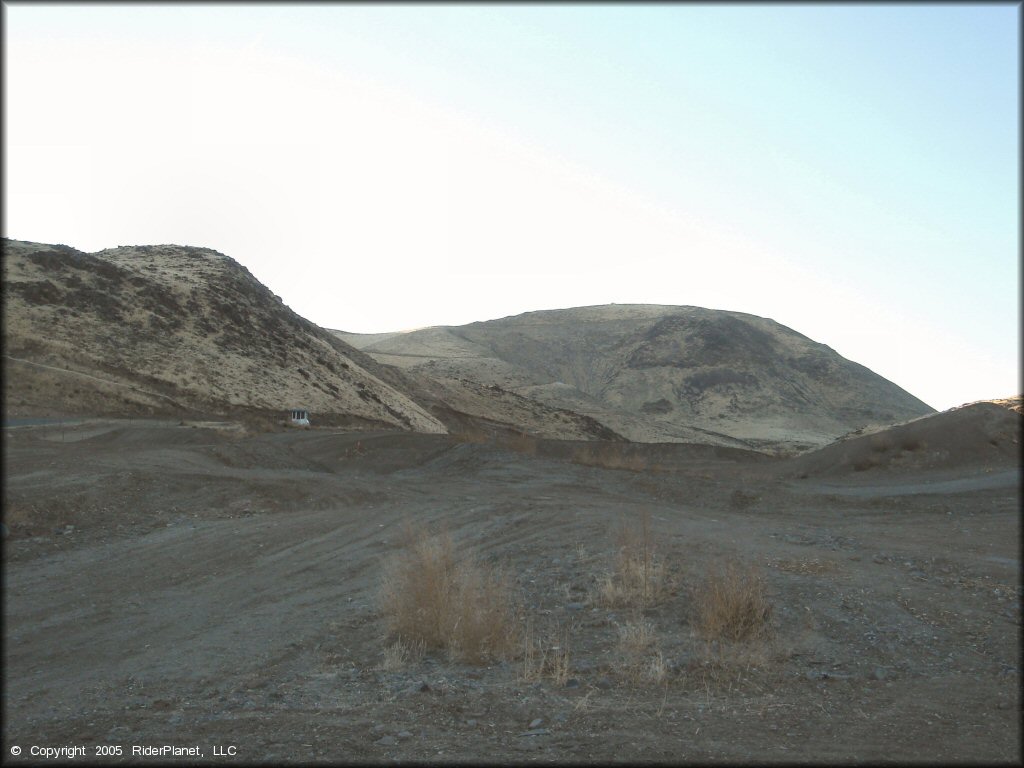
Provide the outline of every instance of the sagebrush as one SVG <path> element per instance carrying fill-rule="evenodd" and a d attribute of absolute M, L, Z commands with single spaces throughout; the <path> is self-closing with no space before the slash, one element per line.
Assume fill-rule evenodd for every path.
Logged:
<path fill-rule="evenodd" d="M 380 606 L 390 636 L 409 646 L 421 645 L 426 649 L 444 649 L 456 658 L 476 662 L 493 657 L 503 657 L 515 648 L 517 641 L 516 603 L 509 581 L 499 569 L 491 567 L 469 554 L 457 552 L 448 532 L 432 534 L 421 528 L 409 527 L 404 534 L 402 551 L 386 564 L 380 596 Z"/>

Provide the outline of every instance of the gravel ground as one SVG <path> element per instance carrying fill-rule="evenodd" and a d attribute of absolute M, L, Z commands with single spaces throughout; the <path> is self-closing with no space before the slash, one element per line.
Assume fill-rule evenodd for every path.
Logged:
<path fill-rule="evenodd" d="M 1020 491 L 1017 465 L 882 469 L 798 480 L 790 461 L 695 455 L 657 472 L 612 470 L 459 442 L 448 436 L 314 430 L 255 434 L 230 425 L 180 426 L 167 423 L 89 421 L 76 425 L 5 428 L 5 617 L 4 756 L 12 764 L 43 761 L 30 748 L 85 747 L 85 761 L 167 762 L 168 756 L 133 754 L 133 746 L 195 748 L 203 756 L 177 755 L 182 762 L 508 762 L 531 761 L 802 762 L 891 761 L 963 762 L 1020 761 Z M 522 654 L 471 665 L 438 650 L 402 663 L 385 663 L 389 640 L 378 600 L 384 563 L 400 549 L 402 526 L 411 520 L 448 531 L 459 550 L 506 569 L 538 647 L 567 660 L 560 672 L 530 670 Z M 771 635 L 755 645 L 709 643 L 696 632 L 693 591 L 711 567 L 731 559 L 760 569 L 772 604 Z M 645 520 L 671 586 L 654 605 L 609 607 L 598 598 L 599 584 L 616 559 L 618 527 Z M 647 647 L 633 654 L 620 643 L 622 628 L 643 622 L 651 633 Z M 661 661 L 660 675 L 643 673 L 655 659 Z M 118 746 L 121 757 L 97 754 Z"/>

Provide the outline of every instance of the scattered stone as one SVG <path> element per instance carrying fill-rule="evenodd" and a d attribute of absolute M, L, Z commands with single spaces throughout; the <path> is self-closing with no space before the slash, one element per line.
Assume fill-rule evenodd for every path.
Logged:
<path fill-rule="evenodd" d="M 576 678 L 570 678 L 565 683 L 564 687 L 568 689 L 576 689 L 580 688 L 580 681 Z"/>
<path fill-rule="evenodd" d="M 596 687 L 605 690 L 611 689 L 613 685 L 612 681 L 607 677 L 600 677 L 595 684 Z"/>
<path fill-rule="evenodd" d="M 880 554 L 876 554 L 872 557 L 872 561 L 877 564 L 881 564 L 886 562 L 886 558 Z"/>
<path fill-rule="evenodd" d="M 477 725 L 478 721 L 474 718 L 470 718 L 465 721 L 467 726 L 471 727 L 475 727 Z"/>
<path fill-rule="evenodd" d="M 549 735 L 550 733 L 549 729 L 541 728 L 532 729 L 522 733 L 518 734 L 519 737 L 531 737 L 538 736 Z"/>
<path fill-rule="evenodd" d="M 872 678 L 876 680 L 884 680 L 888 675 L 887 670 L 882 667 L 876 667 L 872 673 Z"/>
<path fill-rule="evenodd" d="M 385 730 L 385 726 L 382 724 L 376 724 L 371 728 L 371 732 L 376 733 L 380 733 Z"/>
<path fill-rule="evenodd" d="M 397 739 L 408 739 L 413 737 L 413 735 L 410 731 L 404 730 L 396 734 Z"/>
<path fill-rule="evenodd" d="M 532 730 L 537 728 L 544 723 L 543 718 L 536 718 L 530 722 L 528 728 Z"/>
<path fill-rule="evenodd" d="M 570 602 L 565 605 L 565 609 L 568 611 L 581 611 L 585 609 L 585 604 L 581 602 Z"/>
<path fill-rule="evenodd" d="M 386 735 L 376 741 L 375 744 L 379 746 L 393 746 L 397 744 L 397 740 L 394 736 Z"/>

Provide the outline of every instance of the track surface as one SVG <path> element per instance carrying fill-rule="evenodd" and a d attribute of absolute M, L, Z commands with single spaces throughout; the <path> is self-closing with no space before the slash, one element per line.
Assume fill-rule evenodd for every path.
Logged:
<path fill-rule="evenodd" d="M 839 480 L 794 479 L 785 462 L 695 457 L 667 472 L 614 471 L 457 442 L 446 436 L 311 431 L 253 434 L 236 429 L 93 421 L 70 427 L 5 428 L 5 758 L 26 762 L 30 746 L 84 745 L 92 759 L 97 745 L 200 745 L 206 763 L 230 745 L 244 762 L 429 760 L 685 761 L 1019 760 L 1019 476 L 1015 466 L 974 466 L 938 474 L 858 473 Z M 401 669 L 381 670 L 385 635 L 376 601 L 385 558 L 397 552 L 402 524 L 409 519 L 446 527 L 460 547 L 506 566 L 535 622 L 569 633 L 575 686 L 522 680 L 523 664 L 517 658 L 476 668 L 434 653 Z M 649 512 L 655 540 L 680 582 L 675 595 L 646 614 L 670 668 L 660 684 L 639 684 L 621 675 L 616 664 L 617 627 L 630 617 L 588 599 L 615 554 L 615 527 Z M 690 587 L 725 556 L 756 564 L 767 577 L 774 606 L 775 639 L 753 663 L 721 663 L 692 630 Z"/>

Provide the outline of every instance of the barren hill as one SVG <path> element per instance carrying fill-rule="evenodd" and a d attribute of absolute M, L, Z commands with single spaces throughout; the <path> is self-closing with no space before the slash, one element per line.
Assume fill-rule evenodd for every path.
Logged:
<path fill-rule="evenodd" d="M 386 363 L 439 378 L 464 378 L 507 389 L 547 404 L 589 415 L 632 441 L 689 441 L 769 450 L 818 448 L 851 431 L 873 425 L 886 425 L 935 412 L 929 406 L 887 380 L 829 348 L 771 320 L 742 313 L 681 306 L 641 305 L 607 305 L 537 312 L 456 327 L 434 327 L 411 332 L 367 335 L 334 332 L 342 339 Z"/>
<path fill-rule="evenodd" d="M 5 403 L 8 413 L 158 414 L 187 412 L 232 414 L 263 413 L 281 416 L 288 407 L 307 407 L 324 423 L 387 426 L 426 432 L 444 432 L 446 427 L 409 396 L 386 383 L 371 370 L 382 367 L 322 329 L 297 315 L 233 259 L 210 249 L 169 245 L 122 247 L 86 254 L 69 247 L 5 240 L 3 265 L 5 368 Z"/>
<path fill-rule="evenodd" d="M 291 406 L 309 408 L 317 425 L 394 428 L 423 432 L 459 431 L 477 434 L 519 432 L 550 438 L 622 440 L 617 434 L 592 419 L 496 388 L 456 379 L 443 381 L 384 365 L 295 313 L 235 260 L 210 249 L 170 245 L 120 247 L 89 254 L 61 245 L 48 245 L 5 239 L 3 258 L 5 407 L 9 416 L 74 415 L 213 415 L 280 419 Z"/>

